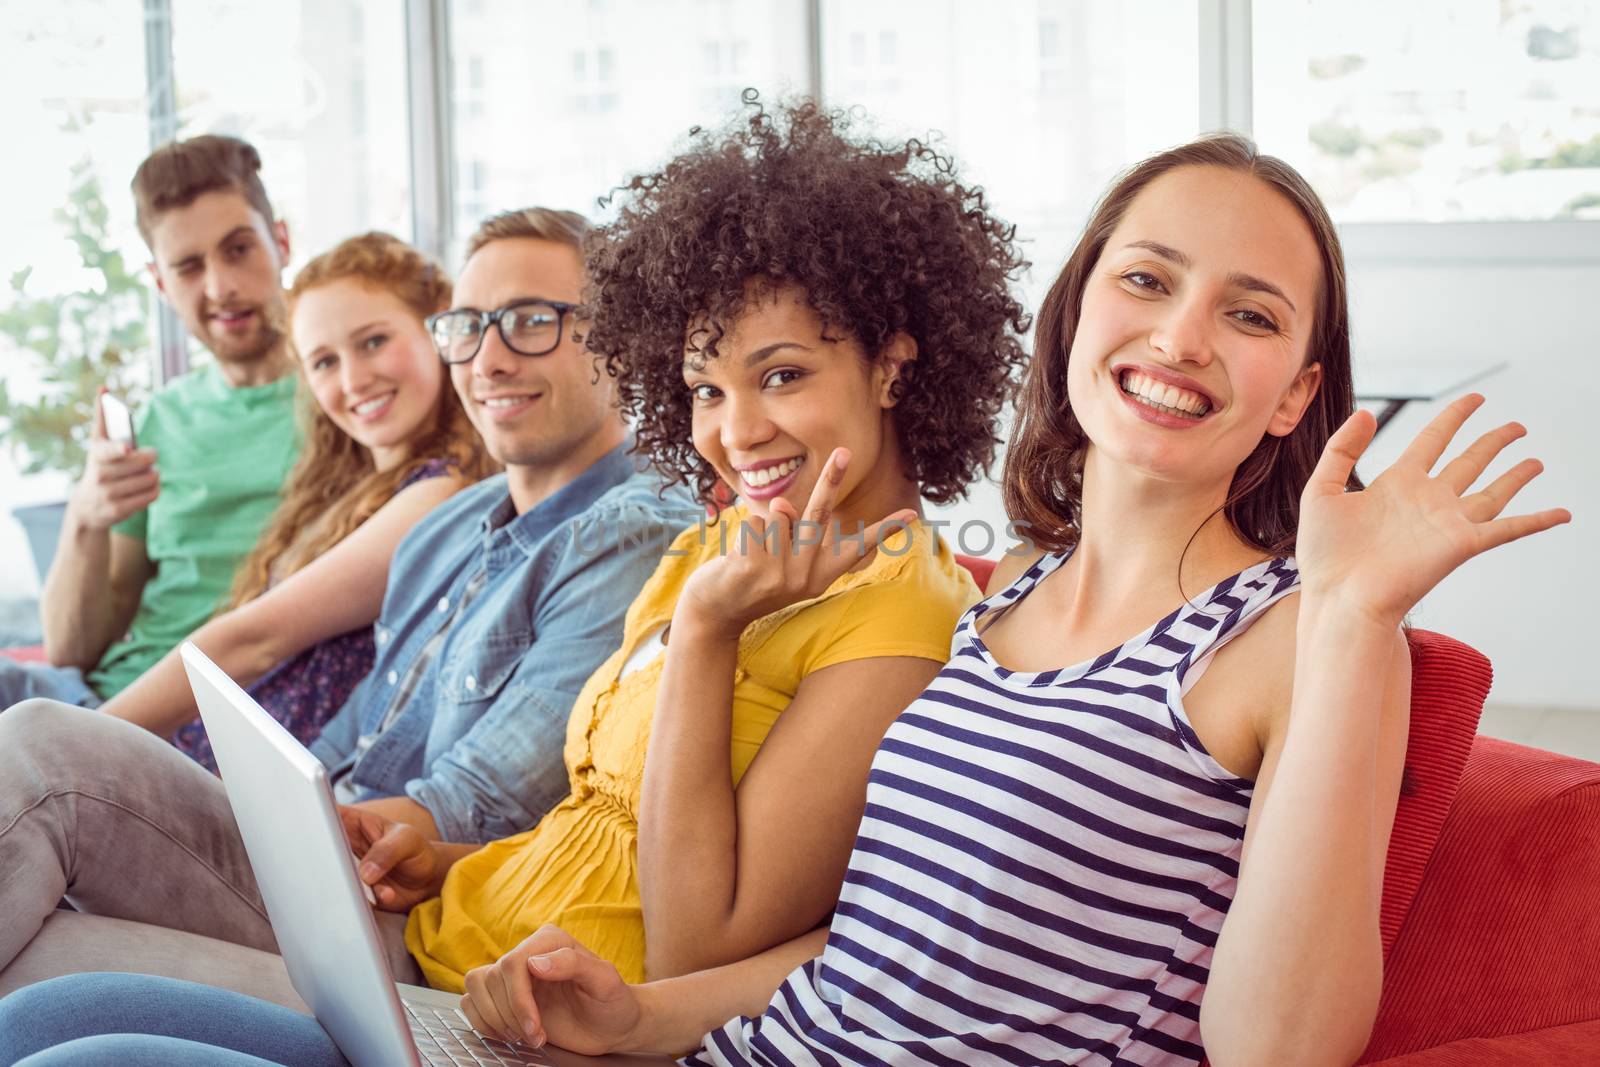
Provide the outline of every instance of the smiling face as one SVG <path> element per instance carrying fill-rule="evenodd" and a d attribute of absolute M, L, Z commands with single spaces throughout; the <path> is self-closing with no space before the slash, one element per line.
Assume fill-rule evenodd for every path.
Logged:
<path fill-rule="evenodd" d="M 900 448 L 890 415 L 894 402 L 888 386 L 901 363 L 915 356 L 915 344 L 901 334 L 877 360 L 871 360 L 854 339 L 824 337 L 824 324 L 798 289 L 790 288 L 753 293 L 744 311 L 717 343 L 717 357 L 706 359 L 693 350 L 686 351 L 683 376 L 691 394 L 693 446 L 759 517 L 771 515 L 771 503 L 781 496 L 803 513 L 825 462 L 836 447 L 847 447 L 852 455 L 838 493 L 835 514 L 848 533 L 857 521 L 872 523 L 899 507 L 915 505 L 916 489 L 904 475 Z"/>
<path fill-rule="evenodd" d="M 309 289 L 298 296 L 290 324 L 294 346 L 317 404 L 339 429 L 370 450 L 380 471 L 404 459 L 407 445 L 433 427 L 445 378 L 444 369 L 417 314 L 391 291 L 346 276 Z"/>
<path fill-rule="evenodd" d="M 1110 459 L 1163 480 L 1227 482 L 1265 434 L 1290 434 L 1316 392 L 1321 367 L 1306 362 L 1322 277 L 1319 250 L 1308 224 L 1289 200 L 1258 177 L 1222 167 L 1186 166 L 1157 177 L 1137 195 L 1107 241 L 1086 282 L 1068 369 L 1068 392 L 1073 411 L 1091 442 L 1089 460 Z"/>
<path fill-rule="evenodd" d="M 218 190 L 202 194 L 189 204 L 164 211 L 149 227 L 153 270 L 159 291 L 177 313 L 186 328 L 224 364 L 254 364 L 276 353 L 283 339 L 285 311 L 280 274 L 289 254 L 287 232 L 281 223 L 269 223 L 238 191 Z"/>
<path fill-rule="evenodd" d="M 492 456 L 509 467 L 544 469 L 563 467 L 578 458 L 580 471 L 619 431 L 621 423 L 614 409 L 611 378 L 597 372 L 594 360 L 574 338 L 570 314 L 562 320 L 562 337 L 555 350 L 540 356 L 523 356 L 507 348 L 498 328 L 490 326 L 474 359 L 450 367 L 453 385 Z M 572 246 L 544 239 L 519 237 L 493 240 L 471 256 L 456 284 L 453 307 L 490 311 L 518 301 L 546 300 L 577 304 L 585 276 L 580 256 Z"/>

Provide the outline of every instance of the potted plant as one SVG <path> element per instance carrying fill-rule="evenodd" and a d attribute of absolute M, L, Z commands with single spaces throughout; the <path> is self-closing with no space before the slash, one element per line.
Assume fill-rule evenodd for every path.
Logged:
<path fill-rule="evenodd" d="M 0 314 L 0 342 L 6 349 L 6 373 L 0 379 L 0 446 L 7 449 L 26 475 L 50 471 L 76 476 L 82 468 L 98 390 L 103 384 L 134 404 L 148 396 L 150 372 L 146 361 L 148 290 L 109 237 L 109 215 L 98 178 L 86 159 L 73 167 L 66 204 L 54 213 L 93 280 L 76 291 L 37 296 L 27 289 L 32 268 L 20 269 L 9 278 L 9 299 Z M 26 529 L 41 581 L 53 555 L 65 509 L 65 500 L 11 508 Z"/>

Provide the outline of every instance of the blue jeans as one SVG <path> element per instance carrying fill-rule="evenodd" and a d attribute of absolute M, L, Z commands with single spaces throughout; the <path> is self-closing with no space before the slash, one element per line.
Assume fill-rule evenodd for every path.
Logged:
<path fill-rule="evenodd" d="M 89 708 L 99 707 L 104 701 L 85 681 L 81 672 L 76 667 L 58 667 L 43 663 L 22 663 L 0 655 L 0 712 L 26 699 L 41 697 Z"/>
<path fill-rule="evenodd" d="M 20 990 L 0 1000 L 0 1067 L 268 1067 L 349 1067 L 347 1060 L 313 1017 L 250 997 L 194 983 L 134 974 L 86 973 L 52 979 Z"/>

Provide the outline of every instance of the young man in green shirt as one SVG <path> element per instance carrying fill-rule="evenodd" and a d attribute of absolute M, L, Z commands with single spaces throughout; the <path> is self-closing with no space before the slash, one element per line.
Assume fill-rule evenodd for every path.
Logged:
<path fill-rule="evenodd" d="M 140 231 L 151 252 L 150 270 L 162 297 L 216 360 L 159 391 L 137 418 L 136 449 L 108 439 L 98 412 L 85 472 L 71 495 L 56 558 L 44 583 L 41 611 L 48 667 L 0 663 L 0 709 L 36 695 L 94 707 L 126 686 L 220 608 L 238 563 L 254 544 L 274 508 L 298 449 L 281 273 L 290 253 L 286 226 L 275 219 L 258 174 L 261 159 L 253 147 L 232 137 L 202 136 L 161 147 L 142 163 L 132 182 Z"/>

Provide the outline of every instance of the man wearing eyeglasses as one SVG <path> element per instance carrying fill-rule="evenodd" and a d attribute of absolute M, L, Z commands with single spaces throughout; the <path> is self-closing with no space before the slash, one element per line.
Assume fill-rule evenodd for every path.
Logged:
<path fill-rule="evenodd" d="M 312 748 L 332 770 L 337 796 L 446 840 L 481 842 L 525 830 L 566 793 L 567 781 L 561 758 L 567 712 L 589 674 L 620 644 L 624 612 L 675 535 L 701 514 L 684 490 L 661 495 L 660 478 L 624 455 L 631 442 L 615 406 L 612 383 L 573 337 L 572 311 L 581 298 L 584 275 L 579 246 L 587 224 L 577 214 L 530 208 L 493 217 L 471 238 L 452 309 L 429 318 L 428 328 L 470 418 L 506 474 L 453 498 L 422 522 L 397 550 L 377 635 L 375 667 Z"/>
<path fill-rule="evenodd" d="M 482 843 L 530 828 L 568 789 L 562 754 L 567 715 L 587 677 L 619 646 L 626 609 L 676 535 L 703 515 L 691 496 L 628 456 L 629 434 L 613 402 L 613 384 L 573 336 L 572 309 L 582 295 L 584 218 L 573 213 L 529 209 L 493 217 L 472 237 L 452 309 L 430 319 L 429 330 L 475 427 L 507 472 L 459 493 L 424 518 L 397 547 L 378 623 L 374 667 L 311 748 L 329 768 L 357 852 L 399 820 L 435 839 Z M 276 945 L 221 783 L 160 739 L 118 719 L 34 700 L 0 718 L 0 991 L 82 968 L 151 970 L 273 996 L 286 990 L 281 969 L 222 946 L 186 942 L 194 933 L 270 952 Z M 398 974 L 412 973 L 397 923 L 382 924 Z M 77 911 L 54 911 L 63 895 Z"/>

